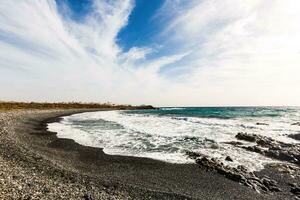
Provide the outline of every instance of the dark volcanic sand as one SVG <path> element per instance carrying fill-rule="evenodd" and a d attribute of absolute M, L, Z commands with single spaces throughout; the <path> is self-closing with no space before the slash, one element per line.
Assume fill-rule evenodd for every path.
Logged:
<path fill-rule="evenodd" d="M 53 111 L 23 111 L 4 113 L 0 113 L 0 163 L 0 188 L 2 188 L 0 199 L 10 199 L 30 197 L 34 199 L 53 199 L 57 198 L 68 199 L 252 199 L 291 199 L 296 197 L 290 195 L 288 185 L 283 192 L 275 193 L 259 193 L 236 182 L 232 181 L 213 171 L 206 172 L 195 164 L 171 164 L 151 159 L 122 156 L 114 156 L 103 153 L 102 149 L 82 146 L 69 139 L 58 139 L 55 133 L 47 132 L 46 127 L 47 123 L 59 120 L 60 116 L 83 112 L 88 110 L 67 110 Z M 273 174 L 272 170 L 279 175 L 275 168 L 271 168 L 266 171 L 269 176 Z M 279 177 L 284 180 L 288 174 L 284 174 Z M 283 181 L 284 185 L 288 184 Z"/>

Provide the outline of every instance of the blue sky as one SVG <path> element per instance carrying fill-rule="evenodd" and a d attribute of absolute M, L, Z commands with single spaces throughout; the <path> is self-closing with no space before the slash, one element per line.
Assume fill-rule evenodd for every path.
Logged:
<path fill-rule="evenodd" d="M 164 4 L 165 0 L 138 0 L 134 2 L 132 11 L 129 16 L 127 25 L 120 30 L 117 37 L 117 43 L 126 51 L 135 46 L 143 46 L 152 45 L 156 42 L 155 37 L 156 33 L 160 31 L 162 24 L 159 23 L 158 20 L 155 20 L 155 16 L 157 12 Z M 93 7 L 93 0 L 56 0 L 57 5 L 60 12 L 65 15 L 64 11 L 67 6 L 70 11 L 68 14 L 72 19 L 80 22 L 84 18 L 92 11 Z"/>
<path fill-rule="evenodd" d="M 300 61 L 300 24 L 300 3 L 296 0 L 277 0 L 271 1 L 249 0 L 82 0 L 40 0 L 23 0 L 0 1 L 0 100 L 39 101 L 88 101 L 136 104 L 152 104 L 158 106 L 212 106 L 235 105 L 299 105 L 300 93 L 298 87 L 300 83 L 299 69 Z"/>
<path fill-rule="evenodd" d="M 129 20 L 127 26 L 123 28 L 120 32 L 118 36 L 118 43 L 126 50 L 127 50 L 134 46 L 143 46 L 151 44 L 155 42 L 155 37 L 156 33 L 160 31 L 161 25 L 154 18 L 156 11 L 160 9 L 163 4 L 164 0 L 137 0 L 133 10 L 129 17 Z"/>
<path fill-rule="evenodd" d="M 91 10 L 92 4 L 92 0 L 56 0 L 56 4 L 58 5 L 58 9 L 62 9 L 59 11 L 62 12 L 65 6 L 69 6 L 68 7 L 72 12 L 72 18 L 76 20 L 81 20 L 79 19 L 87 15 Z"/>

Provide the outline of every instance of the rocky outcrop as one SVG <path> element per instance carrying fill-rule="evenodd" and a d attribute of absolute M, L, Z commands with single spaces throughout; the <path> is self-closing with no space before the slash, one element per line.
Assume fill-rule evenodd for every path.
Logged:
<path fill-rule="evenodd" d="M 267 137 L 254 134 L 243 133 L 241 132 L 236 135 L 236 138 L 240 140 L 244 140 L 250 142 L 254 142 L 257 144 L 253 146 L 240 146 L 240 147 L 253 152 L 259 153 L 268 157 L 274 158 L 279 160 L 286 161 L 300 165 L 300 145 L 296 144 L 289 144 L 273 140 L 272 138 Z M 237 146 L 239 145 L 234 145 Z"/>
<path fill-rule="evenodd" d="M 300 140 L 300 133 L 298 134 L 293 134 L 287 136 L 289 137 L 296 140 Z"/>
<path fill-rule="evenodd" d="M 235 137 L 240 140 L 244 140 L 250 142 L 255 142 L 256 140 L 256 139 L 255 135 L 247 134 L 248 133 L 239 132 Z"/>
<path fill-rule="evenodd" d="M 254 173 L 248 171 L 246 167 L 242 165 L 237 166 L 236 168 L 225 165 L 224 164 L 224 163 L 219 160 L 214 158 L 210 158 L 207 156 L 199 153 L 193 152 L 187 152 L 187 155 L 191 158 L 195 159 L 196 163 L 202 168 L 206 170 L 213 170 L 229 179 L 240 183 L 257 191 L 276 192 L 281 191 L 281 189 L 277 186 L 277 182 L 274 180 L 265 177 L 261 178 L 257 177 Z M 226 159 L 227 160 L 228 156 Z"/>
<path fill-rule="evenodd" d="M 293 123 L 290 125 L 300 126 L 300 122 L 295 122 L 297 123 Z"/>

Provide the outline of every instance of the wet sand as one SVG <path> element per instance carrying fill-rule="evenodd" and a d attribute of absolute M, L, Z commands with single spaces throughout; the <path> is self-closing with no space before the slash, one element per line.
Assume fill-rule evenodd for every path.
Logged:
<path fill-rule="evenodd" d="M 95 148 L 82 146 L 69 139 L 58 139 L 55 133 L 47 131 L 47 123 L 60 120 L 61 116 L 90 111 L 91 110 L 48 110 L 38 111 L 30 110 L 22 111 L 0 112 L 0 186 L 2 190 L 0 194 L 0 199 L 74 199 L 291 199 L 295 197 L 290 195 L 288 187 L 280 193 L 259 193 L 247 187 L 226 178 L 216 172 L 203 170 L 197 164 L 172 164 L 146 158 L 108 155 L 103 152 L 101 148 Z M 275 168 L 266 170 L 268 174 L 277 173 Z M 280 179 L 285 179 L 283 174 Z"/>

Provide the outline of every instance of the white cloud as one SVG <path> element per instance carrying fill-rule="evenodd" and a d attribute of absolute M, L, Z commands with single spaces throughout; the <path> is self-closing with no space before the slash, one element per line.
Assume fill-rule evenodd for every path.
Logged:
<path fill-rule="evenodd" d="M 185 64 L 193 69 L 186 77 L 185 86 L 192 90 L 194 94 L 198 93 L 195 99 L 205 99 L 205 104 L 226 104 L 235 105 L 240 104 L 253 105 L 299 105 L 300 91 L 296 89 L 300 83 L 299 69 L 300 59 L 299 53 L 300 47 L 300 26 L 298 22 L 300 18 L 300 3 L 295 0 L 258 1 L 250 0 L 206 0 L 202 1 L 190 1 L 190 6 L 185 4 L 186 10 L 182 11 L 176 8 L 172 10 L 179 10 L 181 14 L 173 12 L 173 17 L 168 17 L 171 19 L 163 34 L 172 35 L 171 42 L 183 49 L 190 49 L 193 53 Z M 163 9 L 169 9 L 166 5 Z M 218 97 L 222 97 L 221 101 Z"/>
<path fill-rule="evenodd" d="M 2 0 L 0 6 L 0 99 L 9 100 L 90 101 L 110 101 L 118 103 L 168 105 L 300 105 L 300 91 L 298 87 L 300 83 L 299 69 L 300 59 L 300 3 L 296 0 L 275 0 L 271 1 L 251 0 L 167 0 L 154 19 L 164 24 L 165 28 L 154 37 L 159 38 L 160 49 L 152 49 L 153 45 L 142 47 L 133 47 L 126 53 L 116 42 L 119 31 L 127 25 L 129 16 L 134 6 L 134 0 L 94 0 L 91 12 L 78 22 L 66 17 L 70 13 L 59 13 L 54 0 L 38 0 L 32 1 Z"/>
<path fill-rule="evenodd" d="M 119 57 L 121 63 L 119 64 L 124 65 L 132 65 L 136 62 L 141 60 L 145 60 L 146 56 L 150 54 L 154 51 L 152 48 L 148 48 L 146 47 L 144 48 L 132 47 L 128 52 L 122 53 Z"/>

